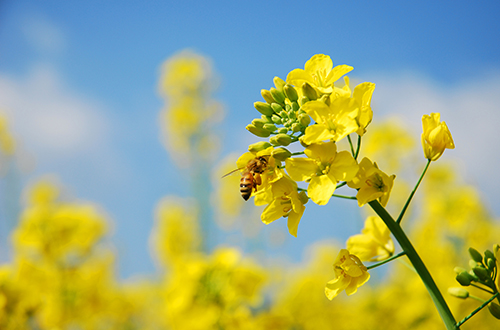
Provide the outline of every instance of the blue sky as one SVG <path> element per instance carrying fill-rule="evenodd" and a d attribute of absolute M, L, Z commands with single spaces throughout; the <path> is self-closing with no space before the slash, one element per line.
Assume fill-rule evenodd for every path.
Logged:
<path fill-rule="evenodd" d="M 445 154 L 453 159 L 461 159 L 466 180 L 480 187 L 496 215 L 500 214 L 499 193 L 500 178 L 496 170 L 499 162 L 500 82 L 500 2 L 484 0 L 481 4 L 463 1 L 402 1 L 354 2 L 312 1 L 308 2 L 170 1 L 84 1 L 7 1 L 0 2 L 0 107 L 11 119 L 14 133 L 22 143 L 24 171 L 20 183 L 30 182 L 47 173 L 54 174 L 77 198 L 96 202 L 108 213 L 114 224 L 114 242 L 120 255 L 120 273 L 125 276 L 153 271 L 147 244 L 156 203 L 167 194 L 190 195 L 161 143 L 158 118 L 163 102 L 156 91 L 162 61 L 187 47 L 210 58 L 222 84 L 215 97 L 225 105 L 226 116 L 222 133 L 225 138 L 221 156 L 234 152 L 243 152 L 255 139 L 242 128 L 256 116 L 251 104 L 260 99 L 260 89 L 271 87 L 274 75 L 284 78 L 288 72 L 303 65 L 314 53 L 329 54 L 337 64 L 354 65 L 353 78 L 378 84 L 373 99 L 375 118 L 383 118 L 391 114 L 402 116 L 419 133 L 422 113 L 440 112 L 452 131 L 457 149 Z M 296 251 L 317 237 L 313 227 L 303 226 L 304 238 L 287 243 Z M 336 233 L 341 238 L 357 229 L 347 225 Z"/>

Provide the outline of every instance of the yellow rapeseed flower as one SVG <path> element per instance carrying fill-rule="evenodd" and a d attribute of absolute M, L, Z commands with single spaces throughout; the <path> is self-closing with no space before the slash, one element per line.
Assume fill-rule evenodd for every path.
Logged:
<path fill-rule="evenodd" d="M 288 158 L 286 161 L 286 169 L 291 178 L 296 181 L 309 181 L 308 194 L 312 201 L 319 205 L 326 205 L 337 187 L 336 186 L 339 181 L 350 181 L 356 174 L 358 170 L 358 165 L 350 153 L 346 151 L 337 152 L 335 142 L 322 143 L 312 144 L 305 149 L 305 153 L 309 158 Z"/>
<path fill-rule="evenodd" d="M 443 153 L 445 149 L 454 149 L 455 147 L 451 134 L 445 122 L 440 122 L 440 113 L 432 113 L 429 115 L 424 115 L 422 118 L 423 132 L 421 138 L 425 157 L 432 161 L 436 161 Z"/>
<path fill-rule="evenodd" d="M 346 65 L 340 65 L 333 67 L 333 62 L 329 56 L 322 54 L 317 54 L 307 61 L 304 69 L 293 69 L 288 75 L 286 81 L 289 84 L 294 85 L 300 88 L 303 84 L 307 82 L 321 93 L 324 94 L 329 94 L 333 92 L 334 82 L 353 69 L 353 67 Z"/>
<path fill-rule="evenodd" d="M 366 156 L 359 164 L 359 171 L 356 176 L 351 181 L 347 182 L 348 186 L 359 190 L 356 196 L 360 207 L 369 202 L 378 199 L 381 204 L 385 207 L 388 201 L 395 177 L 395 175 L 389 176 L 383 172 L 378 168 L 376 163 L 372 163 Z"/>
<path fill-rule="evenodd" d="M 290 234 L 296 237 L 299 223 L 305 208 L 306 201 L 301 197 L 297 191 L 297 184 L 287 176 L 284 176 L 272 184 L 271 193 L 272 191 L 272 199 L 268 206 L 264 210 L 261 216 L 261 219 L 266 225 L 282 217 L 287 217 L 288 221 L 288 227 Z"/>
<path fill-rule="evenodd" d="M 361 233 L 350 237 L 347 241 L 346 245 L 348 250 L 353 254 L 359 257 L 360 260 L 365 261 L 379 261 L 384 260 L 393 255 L 395 249 L 394 244 L 390 235 L 391 233 L 383 221 L 378 216 L 369 216 L 365 222 L 365 226 Z"/>
<path fill-rule="evenodd" d="M 347 295 L 351 295 L 355 293 L 360 286 L 367 282 L 370 276 L 366 268 L 358 257 L 352 254 L 350 254 L 348 250 L 342 248 L 333 265 L 336 278 L 326 283 L 325 292 L 327 298 L 331 300 L 337 296 L 344 289 Z"/>

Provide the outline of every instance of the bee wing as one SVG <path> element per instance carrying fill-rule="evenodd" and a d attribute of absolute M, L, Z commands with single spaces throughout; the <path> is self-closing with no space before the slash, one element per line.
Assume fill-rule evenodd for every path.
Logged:
<path fill-rule="evenodd" d="M 241 167 L 243 168 L 238 168 L 234 170 L 233 170 L 226 174 L 221 177 L 222 178 L 223 178 L 236 172 L 241 170 L 245 168 L 246 167 Z"/>

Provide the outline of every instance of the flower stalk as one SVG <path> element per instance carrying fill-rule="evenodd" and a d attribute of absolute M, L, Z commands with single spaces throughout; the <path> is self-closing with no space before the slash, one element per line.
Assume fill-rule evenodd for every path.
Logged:
<path fill-rule="evenodd" d="M 423 282 L 429 293 L 445 325 L 447 330 L 459 329 L 459 325 L 457 325 L 455 319 L 442 295 L 422 260 L 413 246 L 411 242 L 399 224 L 392 217 L 387 211 L 376 199 L 368 203 L 371 207 L 384 222 L 396 239 L 405 253 Z"/>

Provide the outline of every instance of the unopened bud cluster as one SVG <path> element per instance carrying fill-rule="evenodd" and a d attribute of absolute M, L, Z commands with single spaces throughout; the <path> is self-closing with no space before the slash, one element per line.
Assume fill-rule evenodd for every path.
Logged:
<path fill-rule="evenodd" d="M 471 258 L 469 262 L 470 270 L 459 267 L 455 268 L 457 282 L 462 286 L 485 286 L 489 288 L 494 292 L 498 292 L 496 281 L 498 274 L 497 260 L 495 256 L 500 248 L 498 245 L 494 245 L 495 253 L 489 250 L 486 250 L 483 256 L 480 252 L 473 248 L 469 248 L 469 253 Z M 450 288 L 448 291 L 450 294 L 459 298 L 465 299 L 469 297 L 469 292 L 463 288 Z M 493 316 L 500 319 L 500 306 L 493 302 L 489 304 L 488 309 Z"/>
<path fill-rule="evenodd" d="M 278 76 L 273 79 L 275 87 L 265 90 L 261 90 L 261 94 L 265 102 L 258 101 L 254 103 L 255 109 L 261 113 L 261 117 L 253 119 L 251 124 L 247 125 L 246 129 L 255 135 L 264 138 L 269 137 L 269 144 L 275 146 L 287 146 L 291 143 L 297 141 L 299 136 L 303 135 L 306 128 L 311 122 L 311 118 L 301 108 L 302 105 L 311 99 L 307 95 L 316 93 L 311 86 L 312 92 L 308 93 L 304 92 L 304 86 L 301 93 L 303 95 L 299 100 L 299 94 L 294 86 L 287 84 Z"/>

